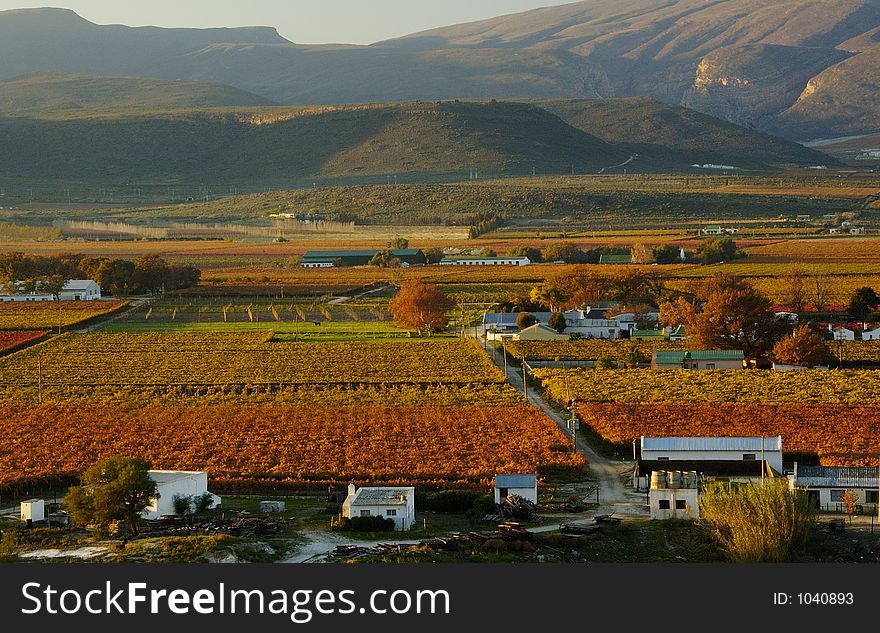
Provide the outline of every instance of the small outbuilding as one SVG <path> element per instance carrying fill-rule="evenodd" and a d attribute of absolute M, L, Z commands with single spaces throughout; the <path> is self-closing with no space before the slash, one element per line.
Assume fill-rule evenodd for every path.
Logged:
<path fill-rule="evenodd" d="M 494 493 L 494 500 L 496 505 L 501 504 L 507 497 L 517 495 L 537 505 L 538 499 L 538 487 L 536 474 L 498 474 L 495 476 Z"/>
<path fill-rule="evenodd" d="M 745 356 L 743 350 L 655 350 L 652 362 L 652 369 L 717 370 L 715 369 L 742 369 Z"/>
<path fill-rule="evenodd" d="M 397 531 L 411 530 L 415 522 L 415 487 L 366 487 L 356 488 L 352 483 L 348 488 L 348 495 L 343 504 L 342 515 L 347 518 L 366 517 L 376 516 L 393 520 Z"/>
<path fill-rule="evenodd" d="M 538 323 L 522 330 L 519 334 L 515 334 L 512 338 L 524 341 L 544 341 L 569 340 L 570 336 L 564 334 L 560 334 L 557 330 L 541 323 Z"/>
<path fill-rule="evenodd" d="M 796 461 L 789 477 L 791 487 L 806 490 L 809 499 L 819 510 L 845 512 L 845 500 L 844 495 L 848 492 L 854 493 L 857 510 L 860 505 L 862 511 L 872 514 L 877 513 L 880 496 L 880 478 L 877 467 L 839 467 L 817 466 L 799 466 Z"/>
<path fill-rule="evenodd" d="M 43 499 L 29 499 L 21 502 L 21 521 L 28 522 L 39 522 L 45 520 L 45 503 Z"/>
<path fill-rule="evenodd" d="M 195 499 L 206 494 L 210 496 L 209 508 L 218 508 L 221 503 L 221 498 L 208 491 L 208 472 L 148 470 L 150 478 L 156 483 L 158 495 L 152 499 L 151 503 L 141 515 L 144 519 L 155 520 L 165 516 L 175 515 L 174 497 L 189 497 Z"/>

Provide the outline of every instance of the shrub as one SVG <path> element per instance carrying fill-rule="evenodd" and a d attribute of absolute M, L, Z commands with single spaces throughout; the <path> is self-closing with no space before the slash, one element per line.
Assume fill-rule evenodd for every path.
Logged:
<path fill-rule="evenodd" d="M 803 491 L 791 490 L 786 478 L 758 484 L 753 484 L 731 487 L 722 483 L 714 483 L 703 490 L 700 496 L 701 521 L 707 525 L 719 543 L 731 559 L 737 562 L 778 562 L 792 560 L 805 545 L 810 535 L 815 519 L 815 511 Z"/>
<path fill-rule="evenodd" d="M 352 518 L 344 517 L 335 525 L 334 529 L 338 531 L 349 532 L 387 532 L 394 531 L 395 527 L 395 522 L 391 519 L 387 519 L 380 516 L 370 516 L 368 517 L 356 517 Z"/>

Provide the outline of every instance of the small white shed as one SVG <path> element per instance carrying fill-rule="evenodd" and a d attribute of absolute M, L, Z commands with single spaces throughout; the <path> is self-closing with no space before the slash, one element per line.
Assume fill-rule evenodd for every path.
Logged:
<path fill-rule="evenodd" d="M 356 488 L 352 483 L 348 488 L 348 495 L 343 504 L 342 515 L 347 518 L 366 517 L 377 516 L 394 520 L 396 531 L 405 531 L 411 529 L 415 522 L 415 487 L 366 487 Z"/>
<path fill-rule="evenodd" d="M 497 505 L 502 503 L 505 498 L 516 495 L 537 504 L 538 500 L 538 488 L 536 475 L 532 474 L 516 474 L 510 475 L 498 474 L 495 477 L 494 494 L 494 500 Z"/>
<path fill-rule="evenodd" d="M 21 502 L 21 521 L 28 521 L 37 522 L 45 520 L 45 503 L 43 499 L 29 499 Z"/>
<path fill-rule="evenodd" d="M 209 508 L 218 508 L 221 503 L 221 498 L 208 491 L 208 472 L 150 470 L 149 475 L 157 485 L 158 497 L 153 499 L 151 503 L 141 516 L 149 520 L 155 520 L 163 516 L 176 514 L 174 506 L 174 496 L 198 497 L 208 493 L 211 497 L 211 503 Z"/>

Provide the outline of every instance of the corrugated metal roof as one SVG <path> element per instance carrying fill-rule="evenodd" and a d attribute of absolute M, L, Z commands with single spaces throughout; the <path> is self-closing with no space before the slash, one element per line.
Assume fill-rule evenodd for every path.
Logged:
<path fill-rule="evenodd" d="M 813 466 L 798 466 L 797 473 L 797 484 L 817 487 L 866 488 L 877 488 L 880 483 L 877 467 L 835 467 Z"/>
<path fill-rule="evenodd" d="M 483 314 L 483 323 L 486 325 L 515 325 L 520 313 L 516 312 L 506 313 L 488 312 Z M 536 318 L 541 323 L 547 324 L 552 316 L 551 312 L 531 312 L 530 314 Z"/>
<path fill-rule="evenodd" d="M 511 475 L 499 474 L 495 478 L 495 488 L 534 488 L 537 482 L 535 474 L 515 474 Z"/>
<path fill-rule="evenodd" d="M 762 438 L 758 437 L 644 437 L 641 440 L 642 451 L 762 451 Z M 782 440 L 781 436 L 763 438 L 765 451 L 782 451 Z"/>
<path fill-rule="evenodd" d="M 655 352 L 656 362 L 660 364 L 680 364 L 688 360 L 710 361 L 714 360 L 735 361 L 744 359 L 744 352 L 741 350 L 691 350 L 687 351 L 679 350 L 659 350 Z"/>
<path fill-rule="evenodd" d="M 367 250 L 342 250 L 320 251 L 308 251 L 303 255 L 303 259 L 322 258 L 368 257 L 372 257 L 381 252 L 381 249 L 369 249 Z M 391 254 L 396 257 L 408 257 L 417 256 L 422 252 L 418 249 L 396 249 L 391 251 Z"/>
<path fill-rule="evenodd" d="M 358 489 L 356 498 L 351 503 L 352 506 L 372 505 L 405 505 L 409 495 L 413 490 L 413 488 L 376 488 L 365 487 Z"/>

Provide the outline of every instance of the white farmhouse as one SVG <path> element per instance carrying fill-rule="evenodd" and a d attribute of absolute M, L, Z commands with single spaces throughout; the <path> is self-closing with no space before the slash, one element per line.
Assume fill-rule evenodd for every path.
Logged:
<path fill-rule="evenodd" d="M 447 266 L 451 265 L 468 266 L 503 265 L 504 266 L 526 266 L 532 263 L 528 257 L 445 257 L 441 260 L 440 265 Z"/>
<path fill-rule="evenodd" d="M 828 327 L 833 336 L 833 340 L 838 341 L 852 341 L 856 340 L 856 333 L 855 331 L 845 327 L 838 327 L 836 328 L 832 325 L 830 323 Z"/>
<path fill-rule="evenodd" d="M 703 462 L 707 461 L 748 462 L 766 461 L 768 467 L 777 473 L 783 474 L 782 455 L 782 437 L 664 437 L 649 437 L 641 436 L 641 460 L 651 462 Z"/>
<path fill-rule="evenodd" d="M 791 488 L 806 489 L 809 500 L 818 508 L 825 511 L 845 511 L 844 495 L 849 491 L 855 493 L 855 503 L 873 515 L 877 513 L 880 496 L 880 479 L 877 467 L 846 467 L 800 466 L 795 462 L 793 472 L 789 476 Z"/>
<path fill-rule="evenodd" d="M 394 520 L 396 531 L 405 531 L 411 529 L 415 522 L 415 508 L 414 504 L 415 492 L 414 487 L 366 487 L 356 488 L 352 483 L 348 488 L 348 495 L 343 504 L 342 515 L 347 518 L 378 516 L 384 518 Z"/>
<path fill-rule="evenodd" d="M 65 285 L 59 296 L 60 301 L 92 301 L 101 299 L 101 288 L 94 280 L 70 280 Z M 13 294 L 0 294 L 0 302 L 37 302 L 52 301 L 56 298 L 51 294 L 34 293 L 19 293 Z M 23 282 L 16 282 L 20 288 Z"/>
<path fill-rule="evenodd" d="M 880 327 L 872 330 L 866 329 L 862 331 L 862 340 L 880 340 Z"/>
<path fill-rule="evenodd" d="M 218 508 L 221 503 L 221 498 L 208 491 L 208 476 L 207 472 L 172 471 L 150 470 L 149 475 L 157 485 L 158 496 L 153 498 L 150 505 L 141 515 L 144 519 L 155 520 L 161 517 L 175 514 L 174 501 L 174 496 L 187 496 L 195 498 L 209 493 L 211 500 L 210 508 Z"/>
<path fill-rule="evenodd" d="M 699 477 L 697 471 L 668 471 L 656 470 L 651 473 L 649 496 L 648 494 L 651 519 L 656 520 L 666 520 L 670 519 L 691 520 L 699 519 Z"/>
<path fill-rule="evenodd" d="M 507 497 L 516 495 L 537 504 L 538 498 L 538 488 L 536 475 L 532 474 L 514 474 L 510 475 L 500 474 L 495 475 L 494 494 L 494 500 L 497 505 L 502 503 Z"/>

